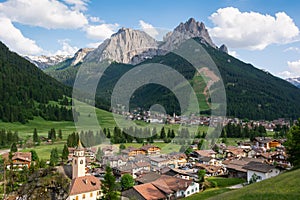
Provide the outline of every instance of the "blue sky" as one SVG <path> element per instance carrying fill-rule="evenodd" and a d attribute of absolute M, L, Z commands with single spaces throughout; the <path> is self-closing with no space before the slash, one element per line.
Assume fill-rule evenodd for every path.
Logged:
<path fill-rule="evenodd" d="M 205 23 L 214 42 L 218 45 L 225 43 L 229 48 L 230 54 L 261 69 L 265 69 L 278 76 L 285 77 L 295 77 L 300 76 L 300 16 L 299 11 L 300 1 L 272 0 L 189 0 L 150 0 L 146 1 L 140 0 L 131 0 L 127 1 L 121 0 L 110 1 L 92 0 L 0 0 L 0 40 L 6 44 L 11 49 L 21 54 L 32 55 L 72 54 L 81 47 L 95 47 L 121 27 L 126 27 L 144 30 L 159 39 L 161 38 L 158 33 L 164 33 L 173 29 L 181 22 L 185 22 L 191 17 Z"/>

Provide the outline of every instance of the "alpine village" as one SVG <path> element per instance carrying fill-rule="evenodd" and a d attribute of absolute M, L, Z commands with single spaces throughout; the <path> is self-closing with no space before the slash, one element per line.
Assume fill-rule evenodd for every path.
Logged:
<path fill-rule="evenodd" d="M 15 53 L 2 42 L 0 44 L 0 152 L 0 190 L 1 198 L 9 200 L 51 199 L 60 200 L 94 200 L 99 199 L 116 200 L 159 200 L 182 199 L 190 200 L 211 199 L 300 199 L 300 119 L 300 89 L 289 82 L 231 56 L 225 44 L 219 47 L 213 41 L 204 23 L 190 18 L 165 35 L 160 42 L 143 31 L 130 28 L 121 28 L 96 48 L 81 48 L 72 56 L 51 57 L 43 56 L 27 56 Z M 129 110 L 124 109 L 125 105 L 118 104 L 117 108 L 112 106 L 113 93 L 118 81 L 131 71 L 149 63 L 164 64 L 181 74 L 193 87 L 200 109 L 192 108 L 191 112 L 182 112 L 179 99 L 172 90 L 157 84 L 148 84 L 137 88 L 131 96 Z M 85 79 L 93 78 L 93 68 L 101 65 L 87 65 L 91 62 L 98 63 L 108 61 L 108 66 L 104 71 L 92 100 L 84 97 L 89 90 L 80 91 L 83 96 L 74 96 L 74 89 L 81 67 L 88 66 L 91 73 Z M 215 64 L 219 72 L 202 65 L 197 69 L 188 60 L 173 52 L 188 40 L 192 40 L 203 49 Z M 223 82 L 226 105 L 224 118 L 215 116 L 214 109 L 213 95 L 221 93 L 217 88 L 219 82 Z M 138 76 L 131 76 L 131 82 L 120 87 L 124 90 L 140 80 Z M 158 104 L 164 106 L 164 113 L 150 106 Z M 121 119 L 127 126 L 119 125 L 114 118 Z M 99 126 L 92 125 L 93 119 L 98 119 Z M 86 119 L 85 126 L 79 124 L 82 118 Z M 92 105 L 93 111 L 89 110 Z"/>

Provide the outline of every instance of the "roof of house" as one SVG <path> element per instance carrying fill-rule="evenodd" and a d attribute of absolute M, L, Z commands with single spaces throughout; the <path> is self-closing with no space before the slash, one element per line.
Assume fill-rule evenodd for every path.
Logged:
<path fill-rule="evenodd" d="M 212 173 L 210 174 L 218 172 L 222 167 L 220 166 L 209 165 L 197 163 L 194 165 L 196 168 L 204 169 L 207 171 L 205 172 Z"/>
<path fill-rule="evenodd" d="M 139 176 L 136 180 L 137 181 L 141 183 L 148 183 L 156 180 L 160 178 L 161 176 L 161 175 L 154 172 L 148 172 L 150 173 L 143 174 Z"/>
<path fill-rule="evenodd" d="M 27 161 L 31 161 L 32 158 L 30 157 L 32 156 L 31 153 L 32 152 L 15 152 L 14 157 L 13 155 L 12 160 L 20 159 L 21 160 Z"/>
<path fill-rule="evenodd" d="M 171 159 L 178 159 L 182 158 L 186 159 L 187 157 L 185 153 L 175 152 L 171 152 L 173 153 L 168 154 L 168 157 Z"/>
<path fill-rule="evenodd" d="M 191 180 L 187 180 L 179 178 L 166 175 L 162 175 L 160 178 L 155 181 L 155 183 L 162 183 L 164 182 L 168 187 L 170 189 L 175 192 L 179 190 L 186 190 L 190 185 L 193 181 Z M 163 183 L 162 187 L 164 185 Z"/>
<path fill-rule="evenodd" d="M 158 162 L 163 162 L 168 161 L 168 159 L 164 157 L 151 157 L 150 160 L 152 161 L 157 162 L 160 163 Z"/>
<path fill-rule="evenodd" d="M 149 166 L 150 168 L 151 164 L 149 162 L 143 161 L 145 162 L 137 162 L 134 164 L 138 167 L 148 167 Z"/>
<path fill-rule="evenodd" d="M 19 160 L 31 162 L 32 161 L 31 152 L 15 152 L 13 155 L 12 160 Z M 8 160 L 9 157 L 9 153 L 6 153 L 2 155 L 3 159 Z"/>
<path fill-rule="evenodd" d="M 158 148 L 160 151 L 160 148 L 159 147 L 148 144 L 143 146 L 139 149 L 141 149 L 147 151 L 151 148 Z"/>
<path fill-rule="evenodd" d="M 205 157 L 207 156 L 203 157 L 199 160 L 203 162 L 208 162 L 212 160 L 212 158 L 210 157 Z"/>
<path fill-rule="evenodd" d="M 274 139 L 267 137 L 255 137 L 254 140 L 260 143 L 268 143 L 274 140 Z"/>
<path fill-rule="evenodd" d="M 145 183 L 147 184 L 138 185 L 133 187 L 139 194 L 145 198 L 145 199 L 150 200 L 165 199 L 166 197 L 161 191 L 152 184 L 150 183 Z"/>
<path fill-rule="evenodd" d="M 212 155 L 216 154 L 216 152 L 212 150 L 196 150 L 195 152 L 199 155 L 203 157 L 210 157 Z"/>
<path fill-rule="evenodd" d="M 226 149 L 226 152 L 229 152 L 235 155 L 243 155 L 245 153 L 244 149 L 237 147 L 228 146 Z"/>
<path fill-rule="evenodd" d="M 85 193 L 89 192 L 96 191 L 100 190 L 101 185 L 101 181 L 97 178 L 95 176 L 89 175 L 88 176 L 78 177 L 73 179 L 71 183 L 70 196 L 73 195 Z"/>
<path fill-rule="evenodd" d="M 241 172 L 247 172 L 247 170 L 243 168 L 243 165 L 229 164 L 228 163 L 227 169 L 231 169 Z"/>
<path fill-rule="evenodd" d="M 172 194 L 178 191 L 185 190 L 194 182 L 190 180 L 186 180 L 179 178 L 166 175 L 161 175 L 161 177 L 152 182 L 139 185 L 135 186 L 134 187 L 135 190 L 146 199 L 162 199 L 166 198 L 166 195 L 171 194 Z"/>
<path fill-rule="evenodd" d="M 244 169 L 254 171 L 265 173 L 269 172 L 270 170 L 275 169 L 275 166 L 269 165 L 264 163 L 252 161 L 250 162 L 242 168 Z"/>

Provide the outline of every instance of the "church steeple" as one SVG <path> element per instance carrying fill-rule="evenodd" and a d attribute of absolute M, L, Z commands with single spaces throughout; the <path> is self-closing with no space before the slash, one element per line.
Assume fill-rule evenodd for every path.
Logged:
<path fill-rule="evenodd" d="M 84 149 L 81 143 L 80 139 L 79 138 L 78 145 L 74 151 L 72 166 L 73 170 L 72 177 L 73 179 L 79 177 L 85 176 L 85 167 L 86 159 L 84 153 Z"/>

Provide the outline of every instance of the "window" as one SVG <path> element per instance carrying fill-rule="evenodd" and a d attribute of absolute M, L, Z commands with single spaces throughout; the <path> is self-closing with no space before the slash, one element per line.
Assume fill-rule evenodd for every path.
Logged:
<path fill-rule="evenodd" d="M 82 198 L 85 199 L 85 194 L 83 194 Z"/>
<path fill-rule="evenodd" d="M 80 164 L 83 164 L 83 160 L 80 160 Z"/>
<path fill-rule="evenodd" d="M 190 193 L 190 191 L 187 191 L 188 196 Z"/>
<path fill-rule="evenodd" d="M 93 193 L 90 193 L 90 197 L 93 197 Z"/>
<path fill-rule="evenodd" d="M 191 191 L 193 194 L 194 190 L 194 189 L 192 189 Z"/>
<path fill-rule="evenodd" d="M 77 161 L 76 163 L 76 158 L 74 161 L 74 162 L 76 166 Z"/>

